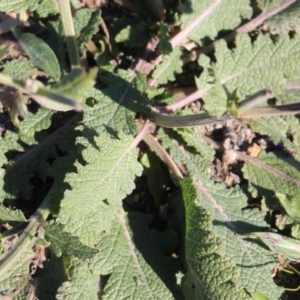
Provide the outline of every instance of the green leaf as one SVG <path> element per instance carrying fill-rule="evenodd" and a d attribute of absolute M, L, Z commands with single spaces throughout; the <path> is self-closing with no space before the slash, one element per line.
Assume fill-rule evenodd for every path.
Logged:
<path fill-rule="evenodd" d="M 102 78 L 104 82 L 108 87 L 101 91 L 97 89 L 91 90 L 90 97 L 94 98 L 98 103 L 91 107 L 85 107 L 84 122 L 86 126 L 92 128 L 98 132 L 107 129 L 118 132 L 119 131 L 135 135 L 137 132 L 137 128 L 135 120 L 136 112 L 147 112 L 148 110 L 146 100 L 142 93 L 146 89 L 145 84 L 145 76 L 138 77 L 133 85 L 132 81 L 135 76 L 134 72 L 120 70 L 117 77 L 115 74 L 110 74 Z"/>
<path fill-rule="evenodd" d="M 60 68 L 56 57 L 54 53 L 50 47 L 41 39 L 30 33 L 19 33 L 14 29 L 14 34 L 18 39 L 20 45 L 24 50 L 29 57 L 32 62 L 46 72 L 57 81 L 60 77 Z"/>
<path fill-rule="evenodd" d="M 35 245 L 36 238 L 32 237 L 23 247 L 18 248 L 18 255 L 10 254 L 16 250 L 12 248 L 7 252 L 0 255 L 0 262 L 1 266 L 0 273 L 0 290 L 2 295 L 10 296 L 12 297 L 26 295 L 27 289 L 30 285 L 28 274 L 28 272 L 31 262 L 29 258 L 33 253 L 32 247 Z M 10 265 L 7 267 L 3 267 L 8 263 Z"/>
<path fill-rule="evenodd" d="M 266 295 L 260 292 L 257 292 L 253 294 L 252 299 L 253 300 L 270 300 Z"/>
<path fill-rule="evenodd" d="M 77 11 L 73 20 L 74 24 L 75 34 L 77 39 L 78 45 L 81 50 L 83 50 L 84 46 L 84 44 L 88 42 L 92 37 L 99 29 L 101 11 L 98 8 L 97 10 L 91 9 L 81 9 Z"/>
<path fill-rule="evenodd" d="M 196 204 L 199 197 L 199 195 L 191 180 L 189 179 L 181 182 L 183 196 L 185 204 L 186 222 L 185 251 L 188 270 L 183 280 L 183 290 L 186 299 L 236 299 L 250 299 L 243 287 L 236 284 L 239 276 L 234 264 L 228 257 L 223 257 L 220 253 L 222 240 L 212 232 L 212 221 L 208 212 L 200 206 Z"/>
<path fill-rule="evenodd" d="M 270 296 L 271 299 L 278 298 L 281 293 L 281 289 L 274 285 L 271 276 L 269 276 L 269 270 L 276 261 L 268 256 L 268 252 L 264 248 L 248 243 L 234 234 L 237 232 L 242 234 L 254 231 L 263 230 L 267 224 L 264 222 L 265 212 L 255 213 L 249 210 L 242 210 L 243 207 L 247 206 L 247 199 L 240 189 L 229 189 L 221 184 L 215 184 L 209 180 L 209 168 L 210 162 L 200 156 L 180 147 L 159 130 L 158 138 L 163 141 L 163 145 L 167 148 L 175 162 L 180 165 L 184 164 L 187 168 L 190 175 L 193 179 L 197 188 L 201 194 L 201 201 L 197 200 L 196 205 L 201 205 L 200 210 L 206 210 L 202 213 L 208 215 L 209 219 L 215 220 L 209 230 L 212 234 L 223 238 L 222 242 L 222 246 L 218 252 L 222 257 L 225 256 L 231 259 L 231 264 L 236 264 L 235 271 L 240 274 L 236 279 L 238 285 L 243 286 L 250 292 L 253 293 L 258 289 Z M 211 267 L 205 266 L 200 270 L 204 270 L 204 274 L 199 276 L 211 276 L 220 272 L 218 266 Z M 203 240 L 197 231 L 198 225 L 195 225 L 195 239 L 199 238 L 199 243 L 202 244 Z M 213 286 L 219 280 L 215 278 L 215 281 L 210 282 L 212 290 L 221 289 Z M 189 222 L 193 222 L 193 220 L 203 220 L 198 217 L 192 217 Z M 207 274 L 205 270 L 216 270 L 211 274 Z M 212 242 L 208 245 L 217 247 L 216 243 Z M 203 259 L 205 259 L 206 255 L 203 249 Z M 252 276 L 249 279 L 249 272 L 250 268 Z M 189 196 L 183 194 L 184 198 Z M 191 199 L 196 199 L 191 196 Z"/>
<path fill-rule="evenodd" d="M 132 24 L 128 25 L 124 28 L 116 35 L 115 40 L 118 43 L 124 43 L 125 46 L 130 47 L 137 47 L 142 46 L 146 44 L 150 37 L 149 30 L 150 26 L 151 25 L 146 22 L 142 20 L 138 19 L 135 19 L 130 22 Z"/>
<path fill-rule="evenodd" d="M 260 117 L 262 118 L 255 118 L 250 121 L 252 131 L 267 134 L 274 143 L 278 143 L 280 142 L 284 143 L 285 147 L 291 151 L 296 154 L 297 157 L 300 157 L 300 145 L 295 145 L 287 136 L 293 136 L 298 137 L 299 120 L 297 117 L 289 115 L 291 116 L 277 116 L 266 118 Z"/>
<path fill-rule="evenodd" d="M 111 136 L 107 133 L 103 133 L 94 138 L 93 144 L 87 143 L 87 148 L 82 151 L 82 155 L 86 165 L 76 163 L 77 173 L 71 173 L 67 174 L 65 180 L 73 189 L 67 190 L 61 203 L 61 207 L 58 220 L 65 225 L 65 230 L 80 238 L 83 243 L 87 245 L 92 246 L 99 241 L 103 230 L 109 230 L 111 221 L 114 217 L 115 205 L 120 205 L 121 200 L 135 188 L 134 182 L 135 176 L 140 176 L 142 172 L 142 168 L 136 159 L 136 153 L 133 145 L 135 141 L 130 137 L 125 135 Z"/>
<path fill-rule="evenodd" d="M 154 199 L 155 205 L 159 206 L 163 203 L 167 193 L 167 188 L 170 184 L 170 180 L 168 174 L 168 172 L 166 168 L 159 159 L 157 155 L 150 151 L 147 151 L 142 157 L 140 161 L 144 168 L 144 175 L 147 176 L 147 183 L 149 190 L 151 194 Z"/>
<path fill-rule="evenodd" d="M 66 299 L 71 300 L 78 300 L 85 299 L 94 300 L 98 300 L 98 294 L 97 296 L 98 288 L 98 284 L 94 275 L 86 267 L 77 266 L 72 270 L 71 279 L 72 280 L 64 282 L 62 286 L 58 290 L 56 297 L 57 300 L 62 300 Z"/>
<path fill-rule="evenodd" d="M 278 34 L 284 34 L 288 35 L 291 31 L 296 32 L 300 32 L 300 19 L 299 21 L 300 13 L 300 6 L 298 1 L 294 1 L 296 2 L 277 14 L 267 19 L 265 23 L 267 24 L 270 30 L 274 31 Z M 265 11 L 280 5 L 282 2 L 278 0 L 276 1 L 258 1 L 261 8 Z"/>
<path fill-rule="evenodd" d="M 103 290 L 103 299 L 124 299 L 128 298 L 135 299 L 174 299 L 170 291 L 175 284 L 175 269 L 176 263 L 163 252 L 162 245 L 164 240 L 174 242 L 174 235 L 168 238 L 167 235 L 158 234 L 157 230 L 150 230 L 148 224 L 151 218 L 150 216 L 134 213 L 125 214 L 124 212 L 119 210 L 116 214 L 110 232 L 104 235 L 98 247 L 99 253 L 90 261 L 89 268 L 96 274 L 110 274 L 109 279 Z M 118 288 L 116 288 L 116 282 L 118 282 Z"/>
<path fill-rule="evenodd" d="M 41 1 L 42 0 L 2 0 L 4 1 L 0 1 L 0 11 L 5 12 L 15 12 L 17 13 L 28 10 L 29 11 L 34 11 L 38 6 Z"/>
<path fill-rule="evenodd" d="M 43 227 L 45 231 L 45 236 L 47 241 L 51 242 L 50 249 L 57 255 L 55 256 L 59 257 L 63 254 L 69 256 L 74 256 L 82 260 L 85 260 L 92 257 L 97 251 L 82 244 L 77 237 L 72 236 L 70 233 L 64 231 L 64 229 L 62 225 L 52 221 L 49 222 L 43 223 Z"/>
<path fill-rule="evenodd" d="M 40 18 L 45 18 L 51 15 L 55 15 L 59 13 L 58 8 L 54 0 L 43 0 L 41 4 L 40 4 L 36 10 L 36 12 Z"/>
<path fill-rule="evenodd" d="M 158 33 L 159 39 L 159 50 L 163 53 L 161 54 L 167 55 L 171 53 L 172 51 L 172 46 L 170 42 L 169 43 L 169 38 L 168 31 L 169 29 L 167 25 L 163 23 L 159 23 L 159 35 Z"/>
<path fill-rule="evenodd" d="M 160 65 L 158 65 L 152 75 L 154 82 L 159 82 L 157 83 L 163 84 L 167 83 L 169 81 L 174 81 L 175 79 L 175 75 L 181 73 L 182 71 L 182 62 L 180 58 L 181 58 L 182 53 L 179 48 L 175 48 L 168 56 L 164 57 L 164 59 Z"/>
<path fill-rule="evenodd" d="M 246 162 L 243 168 L 244 177 L 249 180 L 250 185 L 249 189 L 255 198 L 259 193 L 263 195 L 264 191 L 278 192 L 289 195 L 292 197 L 298 197 L 300 190 L 300 163 L 294 157 L 290 157 L 278 152 L 271 153 L 261 153 L 258 160 L 253 158 Z"/>
<path fill-rule="evenodd" d="M 214 156 L 214 152 L 210 146 L 203 140 L 200 134 L 196 129 L 188 128 L 179 128 L 175 130 L 181 137 L 185 142 L 187 146 L 194 148 L 197 152 L 203 156 L 205 160 L 209 161 L 213 161 Z"/>
<path fill-rule="evenodd" d="M 248 0 L 239 0 L 241 1 L 230 0 L 212 1 L 208 0 L 202 1 L 194 0 L 190 0 L 181 5 L 182 14 L 182 28 L 185 29 L 193 23 L 200 21 L 196 27 L 192 31 L 189 35 L 189 38 L 192 39 L 201 45 L 208 40 L 212 40 L 217 36 L 220 31 L 235 29 L 240 24 L 242 19 L 251 19 L 252 11 Z"/>
<path fill-rule="evenodd" d="M 37 143 L 36 139 L 34 137 L 35 133 L 46 129 L 50 127 L 51 123 L 52 111 L 49 110 L 45 108 L 40 108 L 35 114 L 29 113 L 26 119 L 22 122 L 21 123 L 19 127 L 19 135 L 21 140 L 29 145 L 33 145 Z"/>
<path fill-rule="evenodd" d="M 210 102 L 210 97 L 214 92 L 216 87 L 210 82 L 215 82 L 214 74 L 224 87 L 226 91 L 229 95 L 236 93 L 241 100 L 248 96 L 266 88 L 270 89 L 276 94 L 281 92 L 288 78 L 292 77 L 299 72 L 299 68 L 294 62 L 300 60 L 300 52 L 294 50 L 298 48 L 299 40 L 298 35 L 291 39 L 285 36 L 279 36 L 274 42 L 268 35 L 259 35 L 253 43 L 247 34 L 242 34 L 237 36 L 235 42 L 236 48 L 233 50 L 228 49 L 226 42 L 223 40 L 218 41 L 215 46 L 215 56 L 217 61 L 214 65 L 214 72 L 209 64 L 209 60 L 205 55 L 200 55 L 198 63 L 204 67 L 204 71 L 196 81 L 198 89 L 206 91 L 203 98 L 206 103 Z"/>
<path fill-rule="evenodd" d="M 25 80 L 33 75 L 37 74 L 37 70 L 31 66 L 30 65 L 28 61 L 22 61 L 15 59 L 10 61 L 10 62 L 6 64 L 3 70 L 3 73 L 8 75 L 14 79 L 14 80 L 18 80 L 25 81 Z"/>
<path fill-rule="evenodd" d="M 289 259 L 295 261 L 299 261 L 300 259 L 299 251 L 300 247 L 300 241 L 295 239 L 289 238 L 285 236 L 278 234 L 270 232 L 255 232 L 248 235 L 244 237 L 246 237 L 251 239 L 252 238 L 258 239 L 268 246 L 272 252 L 286 256 Z"/>
<path fill-rule="evenodd" d="M 289 216 L 298 220 L 300 220 L 300 205 L 299 198 L 297 197 L 293 197 L 277 192 L 275 193 L 277 198 L 287 214 Z"/>
<path fill-rule="evenodd" d="M 35 175 L 39 175 L 43 181 L 45 179 L 47 174 L 47 170 L 50 168 L 49 161 L 55 158 L 57 154 L 54 146 L 49 143 L 51 141 L 48 141 L 44 144 L 40 145 L 25 153 L 17 159 L 17 161 L 7 168 L 5 176 L 5 183 L 4 187 L 5 193 L 2 197 L 7 197 L 12 199 L 22 197 L 25 199 L 30 199 L 32 196 L 32 185 L 30 182 L 31 178 Z"/>
<path fill-rule="evenodd" d="M 26 219 L 21 210 L 14 210 L 10 208 L 5 207 L 2 205 L 0 205 L 0 221 L 2 224 L 7 223 L 8 223 L 12 226 L 22 222 L 26 222 Z"/>

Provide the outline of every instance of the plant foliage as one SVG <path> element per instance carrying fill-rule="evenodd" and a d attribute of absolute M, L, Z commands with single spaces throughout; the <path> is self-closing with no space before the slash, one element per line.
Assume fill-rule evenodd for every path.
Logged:
<path fill-rule="evenodd" d="M 287 299 L 296 292 L 298 276 L 292 283 L 288 274 L 277 285 L 269 274 L 272 269 L 282 279 L 281 269 L 296 270 L 299 259 L 300 219 L 299 196 L 300 192 L 299 77 L 300 72 L 299 3 L 293 0 L 277 1 L 222 0 L 148 1 L 109 1 L 98 8 L 97 1 L 3 0 L 0 4 L 1 65 L 0 74 L 1 91 L 0 140 L 0 234 L 0 294 L 3 299 L 208 299 Z M 284 257 L 288 263 L 283 265 L 279 257 Z M 196 123 L 203 126 L 191 127 Z"/>

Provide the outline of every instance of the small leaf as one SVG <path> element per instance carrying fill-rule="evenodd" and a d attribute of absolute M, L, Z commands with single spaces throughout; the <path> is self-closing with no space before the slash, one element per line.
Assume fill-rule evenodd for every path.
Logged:
<path fill-rule="evenodd" d="M 144 21 L 141 20 L 134 24 L 129 25 L 125 28 L 124 28 L 116 35 L 115 40 L 118 43 L 124 43 L 125 46 L 132 47 L 136 47 L 143 46 L 148 41 L 149 37 L 149 24 Z"/>
<path fill-rule="evenodd" d="M 163 53 L 161 54 L 167 55 L 171 53 L 173 49 L 171 43 L 169 42 L 169 38 L 168 31 L 169 29 L 167 25 L 163 23 L 159 23 L 159 50 Z"/>
<path fill-rule="evenodd" d="M 181 57 L 182 53 L 179 48 L 175 48 L 168 56 L 164 57 L 164 59 L 160 65 L 158 65 L 154 72 L 153 71 L 152 77 L 154 81 L 158 81 L 160 84 L 164 84 L 168 82 L 169 81 L 171 81 L 175 80 L 175 75 L 181 73 L 182 69 L 182 64 Z"/>
<path fill-rule="evenodd" d="M 41 4 L 40 4 L 36 10 L 36 12 L 40 18 L 45 18 L 49 16 L 50 15 L 54 15 L 59 13 L 58 7 L 54 0 L 43 0 Z"/>
<path fill-rule="evenodd" d="M 73 20 L 74 24 L 74 28 L 78 43 L 79 48 L 83 51 L 84 44 L 88 42 L 92 37 L 99 30 L 100 20 L 100 16 L 101 12 L 98 8 L 97 10 L 91 9 L 81 9 L 77 11 Z"/>
<path fill-rule="evenodd" d="M 300 201 L 299 197 L 293 197 L 277 192 L 275 194 L 280 203 L 283 207 L 284 208 L 287 215 L 300 221 Z"/>
<path fill-rule="evenodd" d="M 33 145 L 37 143 L 37 142 L 34 137 L 35 133 L 46 129 L 50 127 L 51 123 L 52 111 L 49 110 L 45 108 L 40 108 L 35 114 L 29 113 L 28 117 L 22 122 L 21 123 L 19 127 L 19 131 L 20 139 L 26 143 L 30 145 Z"/>
<path fill-rule="evenodd" d="M 54 53 L 50 47 L 41 39 L 30 33 L 20 33 L 14 28 L 13 33 L 18 39 L 20 45 L 24 50 L 29 57 L 32 62 L 46 72 L 52 77 L 56 80 L 58 80 L 60 76 L 60 68 L 56 57 Z"/>

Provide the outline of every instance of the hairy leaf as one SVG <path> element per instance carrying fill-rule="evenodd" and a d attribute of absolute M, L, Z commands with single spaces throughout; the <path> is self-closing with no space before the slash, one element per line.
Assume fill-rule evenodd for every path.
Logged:
<path fill-rule="evenodd" d="M 289 150 L 294 152 L 298 156 L 300 156 L 300 150 L 299 145 L 296 145 L 287 137 L 292 136 L 298 136 L 299 120 L 296 116 L 281 116 L 283 117 L 278 116 L 279 117 L 263 118 L 255 118 L 250 121 L 252 131 L 256 132 L 260 132 L 268 135 L 274 143 L 278 143 L 282 142 Z"/>
<path fill-rule="evenodd" d="M 21 123 L 19 127 L 19 132 L 20 138 L 21 140 L 29 145 L 33 145 L 37 143 L 37 142 L 34 137 L 35 133 L 41 131 L 50 127 L 51 123 L 52 112 L 49 110 L 45 108 L 40 108 L 35 114 L 29 113 L 29 114 L 26 119 L 22 122 Z"/>
<path fill-rule="evenodd" d="M 74 19 L 74 26 L 75 32 L 80 49 L 83 50 L 84 46 L 84 44 L 91 40 L 92 36 L 98 31 L 100 22 L 100 16 L 101 12 L 98 8 L 97 10 L 91 9 L 81 9 L 76 12 Z"/>
<path fill-rule="evenodd" d="M 71 280 L 64 282 L 62 286 L 58 290 L 56 297 L 57 300 L 62 300 L 66 299 L 71 300 L 78 300 L 82 299 L 99 300 L 97 295 L 98 289 L 97 282 L 95 277 L 86 267 L 76 266 L 72 272 L 71 276 Z"/>
<path fill-rule="evenodd" d="M 45 18 L 49 16 L 50 15 L 54 15 L 58 14 L 58 7 L 54 0 L 43 0 L 36 10 L 36 12 L 39 16 L 41 18 Z"/>
<path fill-rule="evenodd" d="M 146 22 L 142 20 L 133 20 L 136 22 L 130 22 L 132 23 L 125 28 L 124 28 L 116 35 L 115 40 L 118 44 L 123 42 L 126 46 L 133 47 L 137 47 L 142 46 L 147 43 L 150 37 L 149 32 L 149 24 Z"/>
<path fill-rule="evenodd" d="M 194 181 L 197 188 L 201 193 L 201 202 L 197 203 L 207 210 L 205 213 L 213 219 L 213 225 L 212 229 L 213 233 L 223 238 L 223 243 L 222 250 L 218 250 L 220 255 L 229 257 L 236 266 L 236 270 L 241 274 L 236 278 L 237 284 L 245 287 L 250 292 L 255 292 L 257 289 L 276 298 L 280 293 L 280 289 L 274 286 L 272 279 L 269 275 L 269 270 L 275 261 L 264 255 L 267 253 L 263 248 L 245 242 L 234 233 L 240 234 L 258 229 L 257 231 L 262 230 L 266 224 L 264 221 L 264 213 L 259 214 L 248 211 L 243 211 L 242 208 L 247 206 L 247 199 L 239 189 L 226 189 L 224 185 L 214 183 L 208 180 L 208 164 L 206 160 L 197 155 L 184 150 L 166 137 L 162 132 L 159 132 L 159 137 L 163 143 L 169 150 L 176 163 L 180 164 L 184 163 Z M 252 279 L 248 276 L 251 267 Z M 191 218 L 193 220 L 198 218 Z M 213 286 L 210 287 L 215 290 Z M 203 254 L 205 258 L 205 252 Z"/>
<path fill-rule="evenodd" d="M 298 197 L 300 190 L 300 163 L 293 157 L 277 151 L 272 153 L 261 153 L 258 159 L 251 158 L 250 160 L 245 163 L 243 170 L 245 178 L 248 179 L 250 184 L 249 189 L 255 198 L 259 193 L 262 197 L 264 195 L 264 191 L 278 192 L 283 194 L 287 194 L 294 197 Z"/>
<path fill-rule="evenodd" d="M 22 80 L 24 81 L 28 78 L 35 74 L 37 74 L 37 70 L 31 66 L 30 65 L 28 61 L 11 60 L 8 64 L 6 64 L 3 70 L 3 73 L 8 75 L 12 77 L 15 80 Z"/>
<path fill-rule="evenodd" d="M 259 35 L 256 40 L 252 43 L 250 38 L 247 34 L 237 35 L 235 43 L 237 48 L 229 50 L 225 42 L 221 40 L 216 43 L 216 48 L 215 56 L 217 61 L 214 66 L 214 73 L 208 63 L 208 59 L 204 55 L 200 55 L 199 62 L 205 68 L 204 71 L 196 81 L 198 88 L 206 93 L 203 98 L 208 103 L 216 87 L 211 82 L 217 81 L 223 85 L 229 96 L 236 93 L 241 100 L 248 96 L 266 88 L 270 89 L 275 93 L 281 93 L 282 89 L 288 78 L 293 77 L 299 70 L 299 66 L 294 63 L 294 61 L 300 59 L 300 52 L 297 51 L 300 40 L 298 36 L 292 38 L 281 36 L 274 41 L 265 35 Z"/>
<path fill-rule="evenodd" d="M 80 243 L 78 237 L 74 237 L 66 231 L 65 233 L 63 226 L 53 221 L 43 223 L 43 227 L 45 231 L 45 236 L 47 240 L 51 243 L 50 248 L 59 258 L 63 254 L 69 256 L 74 256 L 82 260 L 90 258 L 95 254 L 95 250 L 84 245 Z"/>
<path fill-rule="evenodd" d="M 59 221 L 64 224 L 67 231 L 79 237 L 84 244 L 92 246 L 99 241 L 103 230 L 108 230 L 115 211 L 114 206 L 119 203 L 125 196 L 133 190 L 135 176 L 140 176 L 142 171 L 141 165 L 137 161 L 132 138 L 126 135 L 112 136 L 106 133 L 102 133 L 99 137 L 95 137 L 93 144 L 81 152 L 86 165 L 76 163 L 77 173 L 70 173 L 66 175 L 65 181 L 70 185 L 72 189 L 65 192 L 64 198 L 61 203 L 61 208 L 59 214 Z"/>
<path fill-rule="evenodd" d="M 20 12 L 28 10 L 29 11 L 34 11 L 38 6 L 41 1 L 42 0 L 4 0 L 0 2 L 0 11 L 7 12 L 12 12 L 12 11 L 16 12 Z"/>
<path fill-rule="evenodd" d="M 234 264 L 229 258 L 223 257 L 219 254 L 221 249 L 221 239 L 211 232 L 211 227 L 212 221 L 207 211 L 200 206 L 196 205 L 199 196 L 191 180 L 182 181 L 183 196 L 185 203 L 186 222 L 185 245 L 186 259 L 188 268 L 183 283 L 183 289 L 186 299 L 233 299 L 236 297 L 239 299 L 250 299 L 248 295 L 243 288 L 235 283 L 239 276 Z"/>
<path fill-rule="evenodd" d="M 212 1 L 208 0 L 202 1 L 190 0 L 181 5 L 182 14 L 182 28 L 186 28 L 197 22 L 197 26 L 192 31 L 189 35 L 189 37 L 201 45 L 209 38 L 211 40 L 215 38 L 220 30 L 227 30 L 236 28 L 240 24 L 242 19 L 251 19 L 252 11 L 248 0 L 242 0 L 238 1 L 232 0 L 216 0 Z"/>
<path fill-rule="evenodd" d="M 2 224 L 7 223 L 11 225 L 12 226 L 17 223 L 26 222 L 26 219 L 22 212 L 19 210 L 15 210 L 5 207 L 2 205 L 0 205 L 0 221 Z"/>
<path fill-rule="evenodd" d="M 89 266 L 94 273 L 99 274 L 110 274 L 109 279 L 103 291 L 103 299 L 124 299 L 128 298 L 137 299 L 174 299 L 169 290 L 175 282 L 175 267 L 176 263 L 164 253 L 161 247 L 161 242 L 166 236 L 160 238 L 157 232 L 148 228 L 149 217 L 148 216 L 135 213 L 131 213 L 126 216 L 124 212 L 119 210 L 115 215 L 115 219 L 112 225 L 110 232 L 103 237 L 98 247 L 99 253 L 95 258 L 91 260 Z"/>
<path fill-rule="evenodd" d="M 175 75 L 181 72 L 182 70 L 182 63 L 180 59 L 182 52 L 177 48 L 175 48 L 168 56 L 164 57 L 164 59 L 162 63 L 156 68 L 152 75 L 153 81 L 157 81 L 161 84 L 165 84 L 169 81 L 171 81 L 175 80 Z"/>
<path fill-rule="evenodd" d="M 145 80 L 144 76 L 139 77 L 134 84 L 132 81 L 134 80 L 135 76 L 131 71 L 119 71 L 118 76 L 111 74 L 102 78 L 104 82 L 109 86 L 105 89 L 101 91 L 95 89 L 91 90 L 90 97 L 94 98 L 98 103 L 92 107 L 86 107 L 84 118 L 85 125 L 97 131 L 101 131 L 105 128 L 109 131 L 111 130 L 117 132 L 121 131 L 130 134 L 136 134 L 137 130 L 135 119 L 136 112 L 145 112 L 149 110 L 146 106 L 147 103 L 142 93 L 145 89 Z"/>
<path fill-rule="evenodd" d="M 41 39 L 37 37 L 30 33 L 19 33 L 14 29 L 14 33 L 18 39 L 20 45 L 24 50 L 29 57 L 32 62 L 46 72 L 52 77 L 56 80 L 58 80 L 60 76 L 60 68 L 56 57 L 54 53 L 50 47 Z"/>

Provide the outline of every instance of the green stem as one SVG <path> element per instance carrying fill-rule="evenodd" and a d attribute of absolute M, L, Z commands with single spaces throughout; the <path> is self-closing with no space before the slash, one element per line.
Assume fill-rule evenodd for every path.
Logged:
<path fill-rule="evenodd" d="M 28 249 L 28 248 L 33 246 L 34 242 L 33 238 L 40 224 L 46 220 L 50 212 L 50 196 L 56 187 L 55 183 L 50 190 L 40 206 L 36 211 L 31 217 L 28 225 L 20 237 L 15 245 L 7 252 L 1 257 L 0 262 L 0 278 L 5 275 L 5 273 L 12 269 L 14 265 L 22 255 L 24 250 Z M 26 259 L 24 257 L 24 262 Z"/>
<path fill-rule="evenodd" d="M 294 103 L 290 104 L 269 106 L 263 106 L 255 107 L 251 109 L 246 111 L 239 116 L 242 118 L 246 118 L 263 117 L 269 117 L 281 115 L 292 115 L 300 113 L 300 103 Z"/>
<path fill-rule="evenodd" d="M 239 103 L 238 110 L 238 116 L 242 116 L 243 114 L 248 112 L 251 109 L 256 106 L 260 105 L 270 99 L 274 97 L 274 95 L 272 91 L 268 90 L 263 90 L 265 91 L 261 91 L 252 95 Z"/>
<path fill-rule="evenodd" d="M 206 125 L 216 123 L 223 123 L 227 118 L 228 117 L 215 118 L 210 116 L 209 114 L 205 113 L 191 115 L 179 116 L 173 116 L 165 115 L 152 111 L 150 114 L 150 119 L 157 125 L 162 127 L 171 128 L 179 128 L 197 126 L 202 125 Z"/>
<path fill-rule="evenodd" d="M 69 56 L 70 61 L 72 70 L 73 69 L 77 68 L 81 68 L 80 59 L 77 42 L 75 35 L 75 31 L 74 29 L 71 11 L 70 4 L 69 0 L 59 0 L 58 2 L 64 30 Z"/>

